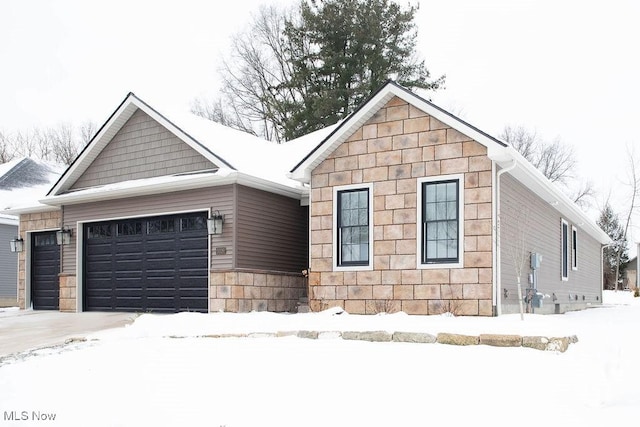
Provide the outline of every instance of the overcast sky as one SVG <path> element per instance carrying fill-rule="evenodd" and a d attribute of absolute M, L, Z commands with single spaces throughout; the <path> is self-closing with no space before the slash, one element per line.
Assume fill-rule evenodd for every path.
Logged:
<path fill-rule="evenodd" d="M 598 193 L 598 204 L 612 191 L 614 200 L 625 200 L 622 183 L 627 168 L 626 147 L 640 144 L 635 125 L 640 115 L 640 46 L 640 2 L 632 0 L 583 1 L 565 0 L 422 0 L 416 21 L 419 31 L 419 50 L 434 76 L 446 74 L 446 88 L 432 95 L 433 101 L 487 132 L 496 135 L 507 125 L 524 125 L 549 140 L 557 138 L 575 147 L 579 164 L 576 174 L 593 181 Z M 239 0 L 223 3 L 203 0 L 159 1 L 96 1 L 1 0 L 0 9 L 0 129 L 6 132 L 51 125 L 64 121 L 76 124 L 89 120 L 102 124 L 130 90 L 147 102 L 157 99 L 186 109 L 195 97 L 214 95 L 217 87 L 217 68 L 232 35 L 242 29 L 261 4 L 293 4 L 294 0 Z"/>

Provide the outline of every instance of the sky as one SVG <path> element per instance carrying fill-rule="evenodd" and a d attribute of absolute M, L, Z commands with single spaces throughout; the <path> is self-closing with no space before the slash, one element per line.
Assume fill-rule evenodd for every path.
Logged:
<path fill-rule="evenodd" d="M 66 345 L 24 351 L 7 357 L 0 348 L 0 414 L 4 426 L 46 425 L 57 426 L 176 426 L 359 426 L 490 425 L 495 427 L 561 425 L 636 427 L 640 377 L 637 365 L 640 343 L 636 329 L 640 319 L 640 299 L 627 292 L 604 291 L 602 307 L 559 315 L 526 314 L 523 322 L 518 314 L 497 317 L 411 316 L 405 314 L 353 315 L 333 309 L 315 313 L 294 314 L 261 312 L 243 313 L 217 313 L 141 314 L 128 326 L 75 336 L 76 340 Z M 516 334 L 522 336 L 576 336 L 578 340 L 564 352 L 517 347 L 503 348 L 484 345 L 458 346 L 434 343 L 374 342 L 340 339 L 340 331 L 420 332 L 435 335 L 444 332 L 476 336 L 480 334 Z M 23 316 L 22 324 L 40 327 L 37 316 L 23 310 L 0 310 L 0 327 L 12 323 L 12 316 Z M 299 338 L 293 335 L 274 337 L 276 331 L 319 331 L 318 339 Z M 245 337 L 213 338 L 224 333 L 249 335 Z"/>
<path fill-rule="evenodd" d="M 591 217 L 608 197 L 620 213 L 628 209 L 628 148 L 640 144 L 634 125 L 640 110 L 636 101 L 640 96 L 640 60 L 637 43 L 640 38 L 640 3 L 633 0 L 421 0 L 415 22 L 418 28 L 418 54 L 423 57 L 433 76 L 447 75 L 445 88 L 431 95 L 434 102 L 494 136 L 510 125 L 534 130 L 547 142 L 557 138 L 574 148 L 578 164 L 573 175 L 593 183 L 597 195 Z M 147 101 L 156 99 L 186 110 L 196 97 L 214 97 L 219 86 L 218 66 L 229 51 L 230 38 L 245 27 L 260 5 L 292 5 L 295 0 L 238 0 L 224 5 L 208 0 L 87 2 L 80 0 L 5 0 L 0 3 L 0 130 L 7 133 L 66 122 L 78 125 L 87 120 L 102 124 L 130 91 Z"/>

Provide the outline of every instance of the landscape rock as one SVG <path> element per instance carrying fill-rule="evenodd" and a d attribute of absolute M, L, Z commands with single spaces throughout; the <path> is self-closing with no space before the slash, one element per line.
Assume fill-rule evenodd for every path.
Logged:
<path fill-rule="evenodd" d="M 540 336 L 526 336 L 522 338 L 522 346 L 539 350 L 546 350 L 549 342 L 548 338 Z"/>
<path fill-rule="evenodd" d="M 393 342 L 423 343 L 436 343 L 436 336 L 426 333 L 404 332 L 395 332 L 392 337 Z"/>
<path fill-rule="evenodd" d="M 346 340 L 358 340 L 374 342 L 388 342 L 392 340 L 392 334 L 388 332 L 384 331 L 364 331 L 360 332 L 356 331 L 346 331 L 342 333 L 342 338 Z"/>
<path fill-rule="evenodd" d="M 445 333 L 439 333 L 437 336 L 436 342 L 441 344 L 460 345 L 475 345 L 479 344 L 479 336 L 473 336 L 457 334 Z"/>
<path fill-rule="evenodd" d="M 480 344 L 502 347 L 518 347 L 522 346 L 522 337 L 517 335 L 510 335 L 488 334 L 481 334 L 479 337 Z"/>
<path fill-rule="evenodd" d="M 568 349 L 570 342 L 569 338 L 564 337 L 554 338 L 550 338 L 546 348 L 547 351 L 553 351 L 564 352 Z"/>

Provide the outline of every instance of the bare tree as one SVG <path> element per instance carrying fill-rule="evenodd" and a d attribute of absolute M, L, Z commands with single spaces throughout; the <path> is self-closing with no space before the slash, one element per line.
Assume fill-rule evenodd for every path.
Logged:
<path fill-rule="evenodd" d="M 12 135 L 0 133 L 0 162 L 5 162 L 17 156 L 36 158 L 68 165 L 76 158 L 80 151 L 93 137 L 96 131 L 95 123 L 88 121 L 77 128 L 68 123 L 60 123 L 56 126 L 49 128 L 36 128 L 26 131 L 19 131 Z"/>
<path fill-rule="evenodd" d="M 505 201 L 505 205 L 501 210 L 498 220 L 498 234 L 497 238 L 512 262 L 516 279 L 519 308 L 521 320 L 524 320 L 524 308 L 522 288 L 522 277 L 530 253 L 528 249 L 528 232 L 530 220 L 530 213 L 527 208 L 509 201 Z M 503 227 L 503 220 L 508 219 L 508 227 L 506 221 Z"/>
<path fill-rule="evenodd" d="M 37 138 L 36 140 L 35 133 L 38 132 L 34 129 L 33 131 L 20 131 L 16 132 L 13 138 L 13 145 L 16 155 L 16 156 L 27 157 L 33 157 L 37 155 L 38 149 Z"/>
<path fill-rule="evenodd" d="M 289 48 L 281 35 L 284 30 L 286 19 L 293 19 L 275 6 L 262 6 L 257 15 L 252 15 L 252 20 L 247 31 L 235 35 L 231 45 L 232 57 L 223 61 L 220 73 L 222 79 L 220 100 L 208 101 L 197 98 L 192 105 L 192 111 L 196 114 L 219 122 L 231 127 L 256 135 L 261 135 L 266 139 L 279 141 L 286 114 L 272 107 L 279 105 L 273 98 L 287 93 L 292 103 L 295 99 L 294 93 L 275 89 L 284 87 L 291 75 L 291 62 L 283 60 Z"/>
<path fill-rule="evenodd" d="M 79 129 L 80 135 L 80 142 L 83 148 L 91 141 L 95 135 L 97 131 L 97 126 L 95 122 L 90 121 L 86 121 L 81 124 Z"/>
<path fill-rule="evenodd" d="M 629 161 L 628 181 L 626 184 L 630 191 L 628 197 L 629 203 L 623 228 L 622 242 L 626 242 L 628 233 L 631 223 L 632 217 L 640 201 L 640 177 L 639 172 L 636 167 L 636 155 L 633 146 L 627 146 L 627 157 Z M 616 256 L 616 279 L 619 277 L 622 251 L 618 249 Z M 615 286 L 615 290 L 618 291 L 618 280 L 616 280 Z"/>
<path fill-rule="evenodd" d="M 16 156 L 10 138 L 0 131 L 0 163 L 5 163 L 12 160 Z"/>
<path fill-rule="evenodd" d="M 544 141 L 535 130 L 530 130 L 522 126 L 506 126 L 499 136 L 521 154 L 535 167 L 552 182 L 556 183 L 574 202 L 584 208 L 589 207 L 595 192 L 591 181 L 582 181 L 572 173 L 575 169 L 576 164 L 575 153 L 572 146 L 562 143 L 558 137 L 551 144 Z"/>

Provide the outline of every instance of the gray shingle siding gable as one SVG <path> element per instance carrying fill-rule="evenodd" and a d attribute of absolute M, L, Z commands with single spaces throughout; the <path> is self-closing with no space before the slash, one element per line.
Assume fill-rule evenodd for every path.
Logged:
<path fill-rule="evenodd" d="M 138 109 L 118 132 L 77 181 L 73 185 L 72 189 L 78 189 L 110 184 L 130 180 L 142 179 L 203 170 L 217 167 L 144 112 Z"/>

